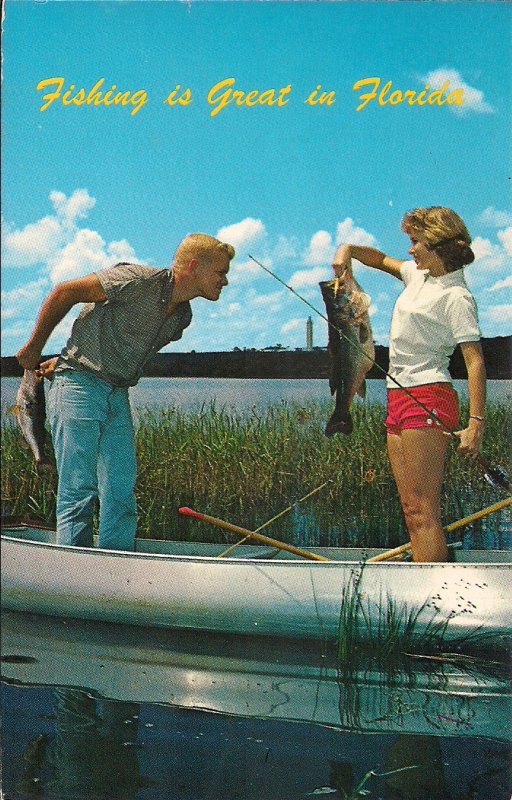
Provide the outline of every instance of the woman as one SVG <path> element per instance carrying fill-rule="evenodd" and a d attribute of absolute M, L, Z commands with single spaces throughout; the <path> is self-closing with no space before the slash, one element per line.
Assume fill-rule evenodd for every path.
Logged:
<path fill-rule="evenodd" d="M 453 210 L 444 207 L 416 208 L 404 216 L 401 226 L 410 238 L 412 262 L 395 259 L 374 248 L 342 243 L 335 253 L 333 264 L 336 275 L 341 276 L 353 257 L 367 266 L 379 269 L 403 281 L 405 286 L 394 307 L 390 335 L 390 364 L 387 382 L 387 414 L 386 421 L 388 453 L 411 541 L 414 561 L 446 561 L 448 556 L 445 536 L 441 523 L 440 495 L 449 435 L 436 421 L 436 417 L 453 432 L 459 423 L 458 397 L 452 386 L 448 368 L 449 358 L 459 343 L 468 372 L 469 416 L 467 427 L 455 433 L 460 438 L 459 452 L 476 458 L 483 440 L 485 421 L 486 377 L 475 302 L 465 283 L 462 268 L 474 260 L 470 236 L 462 219 Z M 415 400 L 429 409 L 436 416 L 430 416 Z"/>

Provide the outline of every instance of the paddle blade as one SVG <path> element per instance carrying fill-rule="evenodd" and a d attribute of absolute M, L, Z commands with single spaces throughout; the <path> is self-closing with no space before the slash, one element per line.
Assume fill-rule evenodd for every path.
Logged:
<path fill-rule="evenodd" d="M 204 520 L 204 515 L 188 507 L 182 507 L 178 509 L 178 513 L 185 515 L 201 520 Z"/>

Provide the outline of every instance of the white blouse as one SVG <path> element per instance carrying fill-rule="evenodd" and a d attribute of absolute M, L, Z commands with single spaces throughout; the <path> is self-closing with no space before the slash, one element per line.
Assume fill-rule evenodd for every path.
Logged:
<path fill-rule="evenodd" d="M 437 277 L 431 276 L 428 270 L 418 270 L 415 261 L 402 263 L 401 276 L 406 286 L 396 301 L 393 312 L 390 335 L 389 353 L 390 359 L 389 374 L 405 387 L 441 382 L 452 382 L 448 369 L 449 360 L 457 344 L 469 341 L 479 341 L 481 337 L 475 301 L 466 284 L 462 269 Z M 388 376 L 387 383 L 388 388 L 398 388 Z"/>

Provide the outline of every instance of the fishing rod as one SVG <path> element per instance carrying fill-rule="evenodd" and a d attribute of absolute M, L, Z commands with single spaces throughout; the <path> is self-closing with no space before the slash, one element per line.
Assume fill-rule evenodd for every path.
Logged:
<path fill-rule="evenodd" d="M 430 416 L 448 434 L 457 441 L 459 441 L 456 435 L 439 417 L 436 412 L 430 409 L 420 401 L 405 387 L 401 384 L 388 372 L 373 359 L 356 343 L 347 336 L 310 302 L 296 291 L 276 274 L 252 256 L 248 255 L 250 259 L 290 291 L 320 317 L 342 337 L 367 358 L 376 369 L 391 381 Z M 497 488 L 503 489 L 512 495 L 512 483 L 509 476 L 501 466 L 493 467 L 478 454 L 474 460 L 479 464 L 488 483 Z"/>
<path fill-rule="evenodd" d="M 328 479 L 320 485 L 315 488 L 299 499 L 289 505 L 284 509 L 255 529 L 254 533 L 259 533 L 272 523 L 286 514 L 290 511 L 297 509 L 299 505 L 316 494 L 317 493 L 330 483 L 334 483 L 332 479 Z M 227 555 L 250 538 L 250 536 L 246 536 L 246 537 L 228 548 L 217 556 L 219 558 L 225 557 Z"/>

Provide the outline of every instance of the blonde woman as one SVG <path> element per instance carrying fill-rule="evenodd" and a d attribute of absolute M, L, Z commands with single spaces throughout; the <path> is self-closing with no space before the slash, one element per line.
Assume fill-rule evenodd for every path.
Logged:
<path fill-rule="evenodd" d="M 387 384 L 387 414 L 386 421 L 388 452 L 412 546 L 413 560 L 418 561 L 446 561 L 448 556 L 444 532 L 441 524 L 440 495 L 449 435 L 438 423 L 437 418 L 460 438 L 459 452 L 477 458 L 483 439 L 485 423 L 486 375 L 481 345 L 476 305 L 464 279 L 463 267 L 474 260 L 470 235 L 462 219 L 452 209 L 437 207 L 415 209 L 405 214 L 401 226 L 410 239 L 410 261 L 395 259 L 374 248 L 349 244 L 340 244 L 332 261 L 336 275 L 341 276 L 352 258 L 403 281 L 405 286 L 393 309 L 389 347 L 390 363 Z M 449 358 L 458 344 L 461 348 L 468 375 L 469 415 L 467 426 L 458 432 L 459 406 L 448 369 Z M 432 417 L 416 401 L 433 413 Z"/>

